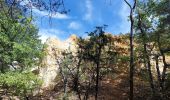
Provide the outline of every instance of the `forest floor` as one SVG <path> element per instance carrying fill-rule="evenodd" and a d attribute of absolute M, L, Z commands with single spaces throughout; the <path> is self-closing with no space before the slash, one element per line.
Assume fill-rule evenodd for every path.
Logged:
<path fill-rule="evenodd" d="M 129 87 L 128 83 L 128 79 L 127 75 L 126 75 L 122 73 L 123 74 L 118 75 L 117 77 L 113 79 L 107 78 L 108 79 L 103 79 L 101 82 L 101 87 L 99 91 L 99 100 L 127 100 L 128 96 L 128 89 L 129 91 L 128 87 Z"/>
<path fill-rule="evenodd" d="M 111 78 L 104 78 L 101 82 L 100 80 L 99 89 L 98 100 L 128 100 L 129 84 L 129 78 L 128 74 L 122 73 L 121 73 L 116 76 L 117 77 Z M 140 79 L 135 78 L 134 87 L 134 95 L 135 100 L 149 100 L 148 96 L 150 95 L 146 93 L 150 93 L 150 89 L 146 86 L 146 82 L 145 82 Z M 63 93 L 63 89 L 61 85 L 59 87 L 58 85 L 56 89 L 52 91 L 48 91 L 44 93 L 41 97 L 41 99 L 34 99 L 37 100 L 62 100 Z M 68 89 L 69 93 L 68 91 L 69 99 L 67 100 L 79 100 L 77 97 L 76 93 Z M 96 93 L 90 93 L 89 96 L 88 100 L 94 100 L 94 94 Z"/>
<path fill-rule="evenodd" d="M 99 91 L 99 100 L 128 100 L 129 92 L 129 75 L 125 73 L 120 73 L 122 74 L 116 75 L 118 76 L 113 79 L 109 78 L 102 80 L 102 81 L 101 84 L 102 82 L 101 89 Z M 147 93 L 150 93 L 150 89 L 147 85 L 146 81 L 142 81 L 141 79 L 134 77 L 134 99 L 137 100 L 148 100 L 149 94 Z"/>

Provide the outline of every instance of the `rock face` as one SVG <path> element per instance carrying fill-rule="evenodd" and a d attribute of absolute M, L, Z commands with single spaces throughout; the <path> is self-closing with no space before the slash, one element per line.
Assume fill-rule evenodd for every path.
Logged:
<path fill-rule="evenodd" d="M 36 74 L 38 72 L 41 79 L 43 80 L 42 89 L 46 89 L 48 90 L 53 89 L 56 84 L 58 80 L 57 79 L 59 72 L 59 64 L 57 62 L 56 58 L 58 57 L 62 57 L 62 55 L 61 53 L 66 50 L 68 50 L 74 53 L 77 49 L 76 48 L 76 42 L 77 38 L 76 35 L 71 35 L 66 41 L 62 41 L 58 39 L 54 38 L 48 38 L 45 43 L 46 47 L 44 51 L 45 51 L 46 55 L 43 60 L 42 62 L 42 66 L 40 67 L 39 71 L 35 71 Z M 129 43 L 128 39 L 124 36 L 113 36 L 114 46 L 114 50 L 121 55 L 125 56 L 129 56 Z M 152 56 L 150 59 L 151 59 L 152 71 L 156 72 L 155 63 L 155 61 Z M 159 58 L 159 66 L 161 73 L 163 69 L 163 63 L 161 58 Z M 143 63 L 141 64 L 138 63 L 140 67 L 139 69 L 144 68 L 145 68 Z M 124 62 L 126 67 L 129 62 Z M 123 66 L 122 62 L 121 64 L 117 66 Z M 133 46 L 137 47 L 136 44 Z M 170 57 L 168 59 L 170 62 Z M 156 50 L 155 51 L 156 53 Z"/>
<path fill-rule="evenodd" d="M 57 80 L 56 79 L 59 72 L 59 66 L 57 62 L 56 57 L 57 57 L 61 56 L 61 52 L 68 49 L 71 51 L 75 51 L 76 49 L 76 44 L 75 46 L 76 42 L 75 44 L 76 37 L 75 35 L 71 35 L 70 38 L 69 37 L 66 41 L 62 41 L 60 40 L 55 38 L 51 38 L 51 37 L 47 39 L 45 43 L 46 46 L 45 51 L 46 55 L 43 60 L 42 63 L 42 67 L 40 69 L 39 75 L 40 77 L 43 81 L 42 88 L 45 89 L 53 89 L 53 88 L 57 82 Z"/>
<path fill-rule="evenodd" d="M 46 89 L 48 90 L 53 89 L 56 84 L 58 80 L 57 79 L 59 72 L 59 65 L 56 59 L 57 57 L 61 57 L 62 56 L 61 52 L 65 50 L 68 50 L 74 53 L 77 49 L 76 48 L 76 42 L 77 38 L 76 35 L 71 35 L 67 40 L 63 41 L 59 40 L 60 39 L 52 38 L 53 37 L 48 38 L 44 44 L 46 45 L 44 52 L 45 50 L 46 55 L 43 60 L 42 62 L 42 66 L 39 69 L 39 75 L 42 80 L 43 80 L 42 89 Z M 113 36 L 114 44 L 116 48 L 116 51 L 124 55 L 128 55 L 128 44 L 125 40 L 124 42 L 122 36 Z M 37 72 L 36 70 L 35 73 Z"/>

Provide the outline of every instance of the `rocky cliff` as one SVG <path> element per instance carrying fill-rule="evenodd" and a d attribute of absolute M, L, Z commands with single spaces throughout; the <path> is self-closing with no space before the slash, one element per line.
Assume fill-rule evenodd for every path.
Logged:
<path fill-rule="evenodd" d="M 44 50 L 46 54 L 42 62 L 42 66 L 40 67 L 39 74 L 40 77 L 43 81 L 42 88 L 45 89 L 53 89 L 55 85 L 57 82 L 57 78 L 59 71 L 59 65 L 56 60 L 56 58 L 62 56 L 62 51 L 67 50 L 69 49 L 70 51 L 75 52 L 76 52 L 76 42 L 77 38 L 76 35 L 71 35 L 67 40 L 63 41 L 59 40 L 60 39 L 53 38 L 51 37 L 47 39 L 45 43 L 46 47 Z M 129 41 L 127 37 L 127 35 L 120 35 L 118 36 L 112 36 L 114 43 L 114 47 L 113 49 L 120 55 L 125 56 L 129 56 Z M 151 59 L 151 63 L 153 67 L 152 66 L 153 71 L 155 70 L 156 72 L 155 66 L 155 62 L 152 56 Z M 163 70 L 163 65 L 161 57 L 160 56 L 159 66 L 161 71 Z M 126 62 L 122 62 L 126 64 L 118 64 L 117 66 L 121 66 L 125 65 L 128 70 L 127 64 L 128 65 L 129 62 L 127 60 Z M 136 66 L 139 66 L 135 68 L 139 68 L 140 69 L 142 66 L 144 69 L 144 66 L 138 62 L 137 61 Z M 134 44 L 135 48 L 137 47 L 136 44 Z M 140 65 L 140 68 L 139 67 Z"/>
<path fill-rule="evenodd" d="M 43 81 L 42 88 L 45 89 L 52 89 L 55 85 L 57 82 L 57 80 L 56 79 L 59 72 L 58 73 L 59 69 L 59 66 L 56 60 L 56 56 L 57 57 L 61 56 L 61 52 L 68 49 L 71 51 L 76 51 L 76 45 L 75 41 L 77 37 L 75 35 L 71 35 L 66 41 L 62 41 L 56 38 L 51 38 L 53 37 L 48 38 L 45 43 L 46 48 L 44 50 L 46 54 L 46 55 L 43 60 L 42 62 L 42 66 L 40 68 L 39 75 L 40 77 Z"/>

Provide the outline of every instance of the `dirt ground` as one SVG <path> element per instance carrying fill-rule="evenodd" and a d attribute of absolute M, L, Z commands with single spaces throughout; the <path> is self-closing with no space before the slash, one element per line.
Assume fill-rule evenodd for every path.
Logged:
<path fill-rule="evenodd" d="M 104 79 L 100 81 L 99 88 L 98 100 L 128 100 L 129 84 L 129 78 L 128 74 L 120 73 L 122 74 L 118 74 L 117 77 L 113 78 L 104 78 Z M 134 78 L 135 80 L 134 85 L 135 83 L 134 89 L 134 93 L 135 99 L 133 100 L 149 100 L 149 98 L 148 97 L 150 92 L 148 87 L 146 87 L 146 82 L 143 82 L 142 80 L 135 78 Z M 34 98 L 34 100 L 62 100 L 63 93 L 63 89 L 61 85 L 59 85 L 52 91 L 48 91 L 43 94 L 39 97 L 38 98 Z M 77 97 L 76 93 L 70 90 L 68 90 L 68 94 L 69 96 L 68 100 L 79 100 Z M 88 100 L 94 100 L 94 95 L 95 93 L 88 94 L 90 94 Z M 32 98 L 31 100 L 33 100 Z"/>

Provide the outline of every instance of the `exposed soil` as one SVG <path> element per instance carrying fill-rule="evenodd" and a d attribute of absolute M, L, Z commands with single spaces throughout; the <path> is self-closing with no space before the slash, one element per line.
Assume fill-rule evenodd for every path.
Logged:
<path fill-rule="evenodd" d="M 120 74 L 118 74 L 117 77 L 113 78 L 106 78 L 101 81 L 100 82 L 99 86 L 99 91 L 98 100 L 128 100 L 129 84 L 128 74 L 122 73 Z M 135 100 L 149 100 L 148 96 L 150 95 L 146 93 L 150 93 L 149 88 L 150 87 L 146 87 L 146 82 L 143 82 L 142 80 L 135 78 L 135 86 L 134 90 Z M 35 98 L 35 97 L 30 100 L 62 100 L 62 98 L 60 98 L 64 95 L 63 93 L 63 89 L 61 85 L 62 83 L 59 84 L 55 86 L 57 87 L 52 91 L 47 91 L 43 94 L 40 96 Z M 69 100 L 79 100 L 78 97 L 75 92 L 74 92 L 70 89 L 68 89 Z M 94 100 L 94 94 L 96 94 L 92 91 L 90 91 L 89 94 L 89 99 L 87 100 Z M 83 96 L 82 97 L 83 99 Z"/>

